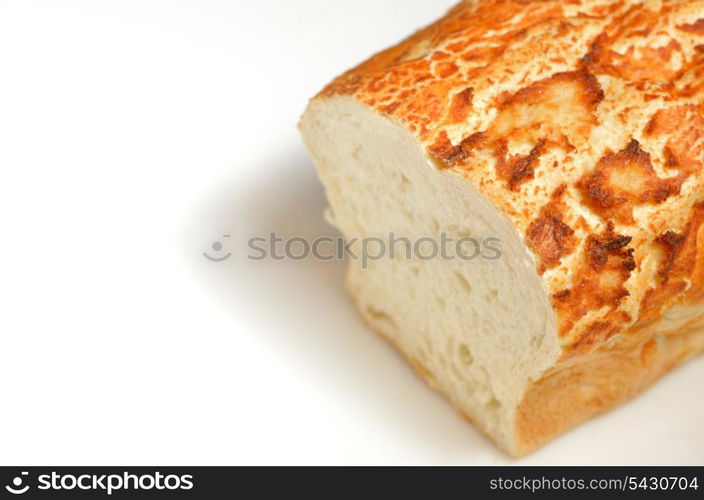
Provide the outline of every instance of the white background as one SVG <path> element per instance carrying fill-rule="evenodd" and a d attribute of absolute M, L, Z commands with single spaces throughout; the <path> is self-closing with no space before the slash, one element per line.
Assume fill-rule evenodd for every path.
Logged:
<path fill-rule="evenodd" d="M 693 360 L 634 401 L 583 425 L 521 462 L 510 461 L 453 412 L 445 401 L 426 387 L 392 349 L 360 324 L 342 289 L 342 263 L 246 261 L 246 238 L 276 232 L 311 237 L 336 234 L 322 221 L 323 196 L 295 126 L 308 98 L 337 74 L 442 14 L 453 0 L 81 1 L 0 0 L 0 392 L 0 463 L 5 464 L 107 464 L 704 464 L 704 359 Z M 233 256 L 222 264 L 211 263 L 201 255 L 218 239 Z"/>

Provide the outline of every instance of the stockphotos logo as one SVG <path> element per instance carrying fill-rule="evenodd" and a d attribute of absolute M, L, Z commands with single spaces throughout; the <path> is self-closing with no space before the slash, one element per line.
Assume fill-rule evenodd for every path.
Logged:
<path fill-rule="evenodd" d="M 7 491 L 13 494 L 18 495 L 26 493 L 29 489 L 29 485 L 24 485 L 24 479 L 28 476 L 28 472 L 24 471 L 20 475 L 13 478 L 10 485 L 6 485 L 5 487 Z"/>
<path fill-rule="evenodd" d="M 49 474 L 40 474 L 37 478 L 36 489 L 42 491 L 56 491 L 67 492 L 79 490 L 81 492 L 95 492 L 110 495 L 117 491 L 180 490 L 190 490 L 194 487 L 193 476 L 189 474 L 180 475 L 172 474 L 165 475 L 157 471 L 152 474 L 133 474 L 126 472 L 119 474 L 62 474 L 54 471 Z M 5 486 L 6 490 L 14 495 L 22 495 L 30 490 L 28 472 L 24 471 L 11 480 L 11 484 Z"/>

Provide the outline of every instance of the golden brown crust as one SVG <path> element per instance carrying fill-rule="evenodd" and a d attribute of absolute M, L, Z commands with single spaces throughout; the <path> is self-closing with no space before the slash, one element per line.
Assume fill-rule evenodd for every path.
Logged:
<path fill-rule="evenodd" d="M 664 337 L 648 336 L 642 338 L 636 343 L 613 350 L 607 350 L 549 374 L 531 385 L 518 409 L 516 420 L 517 439 L 519 448 L 518 454 L 525 454 L 542 445 L 557 435 L 598 413 L 607 410 L 617 404 L 633 397 L 688 357 L 701 351 L 704 347 L 704 330 L 693 330 L 683 329 L 675 334 Z"/>
<path fill-rule="evenodd" d="M 562 219 L 565 208 L 562 199 L 566 186 L 562 185 L 553 195 L 553 200 L 542 208 L 539 216 L 529 226 L 526 235 L 526 242 L 539 258 L 539 272 L 543 273 L 548 268 L 557 266 L 563 257 L 571 253 L 575 248 L 577 243 L 574 235 L 575 231 Z"/>
<path fill-rule="evenodd" d="M 635 206 L 645 204 L 659 204 L 665 202 L 670 196 L 679 194 L 682 185 L 688 176 L 684 173 L 666 178 L 659 178 L 651 162 L 650 155 L 641 148 L 637 140 L 633 139 L 624 149 L 616 153 L 609 153 L 599 160 L 594 171 L 590 172 L 579 183 L 584 195 L 586 204 L 604 220 L 613 220 L 629 225 L 634 223 L 633 210 Z M 676 165 L 672 151 L 668 148 L 668 166 Z"/>
<path fill-rule="evenodd" d="M 669 231 L 657 237 L 656 241 L 662 251 L 657 276 L 643 298 L 641 321 L 646 321 L 657 319 L 666 310 L 678 303 L 698 305 L 704 300 L 704 260 L 702 256 L 704 241 L 704 203 L 698 203 L 693 207 L 690 218 L 681 234 Z"/>
<path fill-rule="evenodd" d="M 581 350 L 598 346 L 597 338 L 602 343 L 619 330 L 614 323 L 628 321 L 627 312 L 619 310 L 619 305 L 630 292 L 624 287 L 635 267 L 634 248 L 627 248 L 633 238 L 624 235 L 616 234 L 613 229 L 613 224 L 609 224 L 602 234 L 588 236 L 579 264 L 574 274 L 571 287 L 556 292 L 553 296 L 553 305 L 558 315 L 558 333 L 563 337 L 567 336 L 576 323 L 591 311 L 610 307 L 610 313 L 604 318 L 589 323 L 581 336 L 573 338 L 569 346 L 573 351 L 576 347 Z"/>

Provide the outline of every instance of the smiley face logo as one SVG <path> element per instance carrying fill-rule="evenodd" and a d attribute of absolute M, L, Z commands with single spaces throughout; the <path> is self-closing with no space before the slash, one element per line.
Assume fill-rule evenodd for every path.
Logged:
<path fill-rule="evenodd" d="M 206 259 L 210 261 L 219 263 L 229 259 L 232 254 L 230 252 L 222 253 L 224 248 L 222 241 L 217 240 L 211 244 L 211 250 L 216 254 L 215 256 L 211 255 L 207 252 L 204 252 L 203 255 Z M 230 238 L 230 234 L 223 234 L 222 237 L 223 239 Z"/>
<path fill-rule="evenodd" d="M 23 481 L 23 476 L 27 476 L 29 472 L 22 471 L 20 476 L 14 477 L 12 481 L 12 486 L 8 485 L 5 486 L 6 490 L 11 493 L 17 495 L 23 494 L 29 490 L 29 484 L 22 487 Z"/>

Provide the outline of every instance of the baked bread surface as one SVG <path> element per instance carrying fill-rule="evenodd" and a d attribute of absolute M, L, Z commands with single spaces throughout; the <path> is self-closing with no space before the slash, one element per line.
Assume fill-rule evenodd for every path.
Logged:
<path fill-rule="evenodd" d="M 531 382 L 516 410 L 514 443 L 503 446 L 516 454 L 526 453 L 572 425 L 637 393 L 673 366 L 703 349 L 704 295 L 704 0 L 544 0 L 469 0 L 460 3 L 443 18 L 335 79 L 313 101 L 350 97 L 413 134 L 437 170 L 453 172 L 479 191 L 515 228 L 530 253 L 555 315 L 559 360 Z"/>

